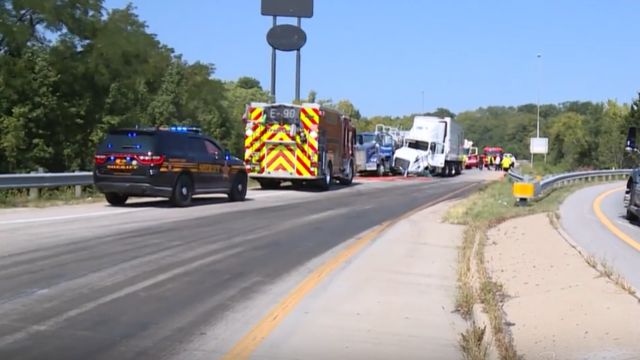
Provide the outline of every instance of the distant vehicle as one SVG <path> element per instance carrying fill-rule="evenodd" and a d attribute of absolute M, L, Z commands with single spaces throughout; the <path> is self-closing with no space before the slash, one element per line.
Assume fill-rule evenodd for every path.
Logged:
<path fill-rule="evenodd" d="M 466 159 L 464 166 L 465 169 L 479 168 L 481 163 L 479 157 L 478 151 L 478 147 L 473 146 L 473 142 L 465 139 L 464 144 L 464 151 Z"/>
<path fill-rule="evenodd" d="M 106 200 L 113 205 L 123 205 L 131 196 L 150 197 L 167 197 L 174 206 L 186 206 L 191 203 L 193 195 L 220 193 L 226 193 L 230 201 L 244 201 L 247 190 L 247 176 L 243 161 L 233 156 L 215 140 L 202 134 L 200 128 L 177 126 L 154 128 L 136 128 L 111 130 L 98 146 L 95 155 L 94 183 L 98 190 L 105 194 Z"/>
<path fill-rule="evenodd" d="M 329 190 L 336 179 L 342 184 L 347 185 L 352 183 L 355 172 L 354 150 L 356 138 L 356 132 L 349 118 L 336 110 L 313 103 L 305 103 L 301 105 L 285 103 L 270 104 L 266 103 L 252 103 L 247 105 L 244 117 L 245 123 L 245 163 L 250 178 L 256 179 L 262 188 L 270 189 L 279 187 L 282 182 L 290 181 L 294 186 L 301 186 L 311 182 L 324 190 Z"/>
<path fill-rule="evenodd" d="M 376 126 L 376 132 L 366 132 L 358 133 L 356 137 L 355 159 L 356 167 L 356 172 L 360 174 L 375 172 L 378 176 L 382 176 L 386 173 L 392 172 L 392 165 L 393 155 L 396 149 L 396 143 L 392 135 L 386 131 L 384 125 Z"/>
<path fill-rule="evenodd" d="M 458 175 L 462 173 L 464 153 L 464 139 L 462 127 L 449 117 L 443 118 L 431 116 L 416 116 L 411 129 L 405 139 L 404 146 L 396 151 L 394 158 L 394 168 L 405 174 L 415 174 L 427 171 L 432 174 L 447 176 Z"/>
<path fill-rule="evenodd" d="M 626 219 L 633 221 L 637 221 L 640 217 L 640 168 L 635 168 L 627 179 L 625 190 L 624 198 L 623 202 L 626 209 Z M 639 151 L 636 144 L 636 137 L 637 131 L 635 127 L 630 127 L 628 133 L 625 149 L 628 152 L 638 153 Z"/>
<path fill-rule="evenodd" d="M 504 154 L 504 150 L 502 147 L 496 146 L 485 146 L 483 149 L 483 153 L 480 157 L 482 162 L 483 162 L 483 167 L 489 168 L 489 164 L 492 163 L 489 159 L 494 158 L 498 155 L 499 155 L 501 159 Z"/>

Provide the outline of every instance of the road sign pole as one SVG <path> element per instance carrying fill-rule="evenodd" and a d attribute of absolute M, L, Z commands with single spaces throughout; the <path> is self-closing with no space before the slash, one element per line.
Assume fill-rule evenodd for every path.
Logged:
<path fill-rule="evenodd" d="M 296 102 L 300 101 L 300 78 L 301 56 L 301 51 L 299 48 L 296 52 L 296 73 L 295 96 L 295 100 Z M 297 25 L 300 29 L 301 27 L 301 19 L 299 16 L 297 19 Z"/>
<path fill-rule="evenodd" d="M 272 47 L 272 54 L 271 75 L 271 89 L 272 101 L 276 103 L 276 49 Z M 273 27 L 277 26 L 277 17 L 273 15 Z"/>

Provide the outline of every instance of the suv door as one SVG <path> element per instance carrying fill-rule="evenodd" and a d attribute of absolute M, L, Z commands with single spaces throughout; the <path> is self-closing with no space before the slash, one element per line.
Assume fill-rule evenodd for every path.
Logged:
<path fill-rule="evenodd" d="M 214 142 L 208 139 L 204 139 L 204 144 L 207 151 L 208 157 L 213 165 L 212 172 L 211 176 L 215 185 L 213 186 L 217 189 L 222 189 L 226 190 L 230 187 L 229 172 L 229 168 L 226 161 L 224 153 L 221 147 Z"/>
<path fill-rule="evenodd" d="M 217 176 L 215 169 L 214 157 L 210 155 L 204 139 L 200 137 L 193 137 L 189 137 L 189 150 L 190 156 L 196 164 L 196 168 L 193 173 L 194 183 L 194 192 L 209 192 L 218 187 L 220 179 Z"/>

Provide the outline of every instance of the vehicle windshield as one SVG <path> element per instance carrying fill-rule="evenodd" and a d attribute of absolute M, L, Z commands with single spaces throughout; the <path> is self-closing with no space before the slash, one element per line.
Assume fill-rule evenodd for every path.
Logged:
<path fill-rule="evenodd" d="M 429 150 L 429 142 L 424 141 L 410 140 L 407 143 L 407 147 L 414 149 L 426 151 Z"/>
<path fill-rule="evenodd" d="M 374 134 L 361 134 L 357 135 L 357 143 L 360 145 L 362 145 L 366 143 L 375 142 L 375 138 L 376 138 Z"/>
<path fill-rule="evenodd" d="M 144 152 L 153 151 L 155 146 L 155 136 L 150 133 L 142 133 L 134 131 L 119 131 L 115 132 L 109 133 L 105 139 L 98 147 L 98 151 L 103 152 Z"/>

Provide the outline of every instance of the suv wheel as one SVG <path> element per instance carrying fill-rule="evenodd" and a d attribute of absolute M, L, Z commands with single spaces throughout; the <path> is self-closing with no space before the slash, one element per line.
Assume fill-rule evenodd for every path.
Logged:
<path fill-rule="evenodd" d="M 174 206 L 183 207 L 190 205 L 192 198 L 193 193 L 193 189 L 192 182 L 188 175 L 180 175 L 174 187 L 173 192 L 170 201 Z"/>
<path fill-rule="evenodd" d="M 105 196 L 106 199 L 109 204 L 116 206 L 124 205 L 128 199 L 128 196 L 126 195 L 115 193 L 106 193 Z"/>
<path fill-rule="evenodd" d="M 240 201 L 244 201 L 246 197 L 247 189 L 247 178 L 246 174 L 242 173 L 235 174 L 235 176 L 231 186 L 230 191 L 228 195 L 229 200 L 233 202 Z"/>

